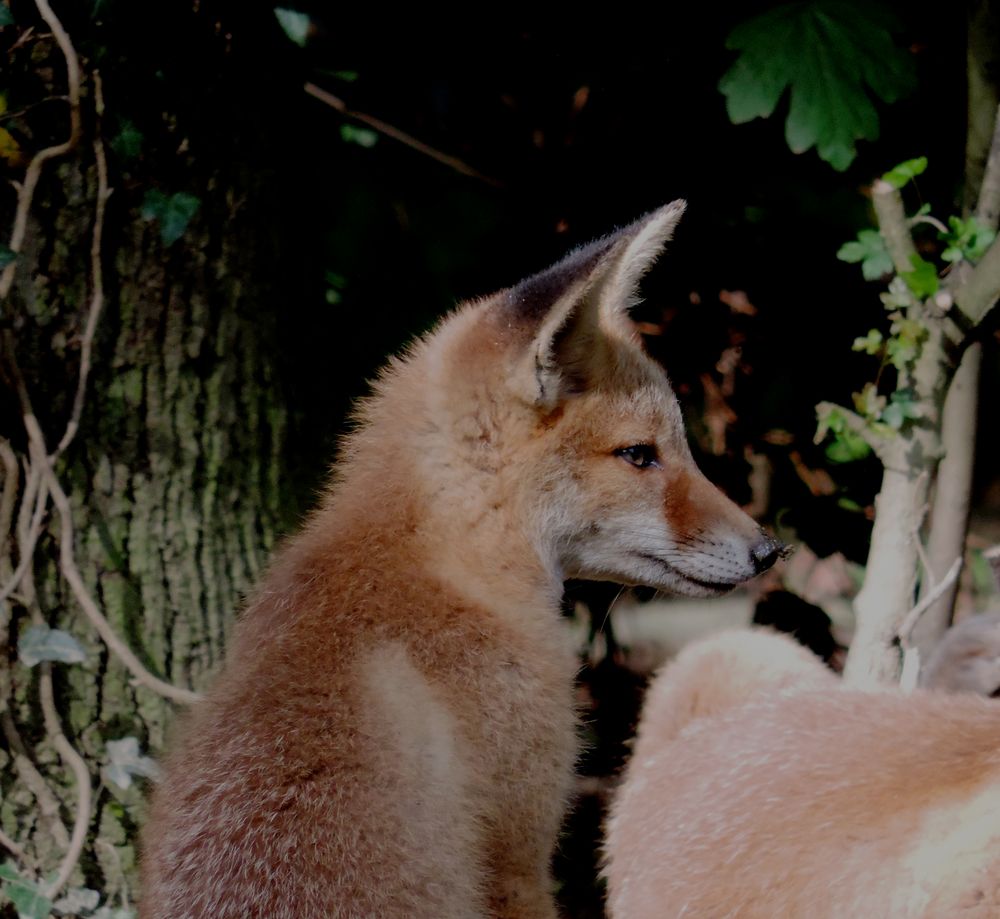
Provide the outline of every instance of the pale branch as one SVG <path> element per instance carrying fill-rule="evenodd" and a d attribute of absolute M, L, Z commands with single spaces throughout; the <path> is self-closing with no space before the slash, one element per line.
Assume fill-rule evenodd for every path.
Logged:
<path fill-rule="evenodd" d="M 924 214 L 912 217 L 907 219 L 907 224 L 911 227 L 923 224 L 929 225 L 935 228 L 941 233 L 948 233 L 948 228 L 939 220 L 933 216 Z"/>
<path fill-rule="evenodd" d="M 974 328 L 981 324 L 994 306 L 1000 293 L 1000 243 L 995 240 L 986 253 L 969 273 L 967 277 L 955 292 L 955 302 L 969 327 Z"/>
<path fill-rule="evenodd" d="M 72 836 L 55 878 L 45 889 L 45 895 L 51 899 L 64 887 L 79 860 L 86 840 L 90 817 L 92 801 L 91 775 L 85 760 L 67 739 L 63 731 L 53 696 L 51 666 L 50 662 L 42 662 L 39 683 L 39 695 L 47 736 L 60 757 L 73 773 L 77 788 L 77 803 Z"/>
<path fill-rule="evenodd" d="M 872 200 L 881 234 L 897 274 L 902 275 L 914 271 L 913 259 L 917 254 L 909 229 L 901 194 L 894 186 L 882 179 L 877 179 L 872 186 Z"/>
<path fill-rule="evenodd" d="M 90 251 L 92 295 L 83 334 L 80 343 L 80 365 L 77 385 L 70 417 L 63 435 L 55 451 L 55 456 L 61 455 L 76 435 L 82 414 L 91 364 L 93 340 L 104 303 L 104 294 L 102 260 L 102 236 L 106 203 L 111 194 L 108 184 L 107 164 L 101 133 L 101 119 L 104 109 L 102 82 L 99 72 L 95 70 L 93 74 L 96 112 L 94 149 L 97 174 L 97 188 L 94 225 Z"/>
<path fill-rule="evenodd" d="M 61 818 L 59 804 L 44 778 L 35 766 L 8 710 L 0 714 L 0 726 L 12 756 L 14 768 L 24 785 L 36 799 L 42 816 L 48 824 L 49 833 L 59 847 L 64 849 L 69 847 L 69 834 Z"/>
<path fill-rule="evenodd" d="M 34 510 L 31 516 L 30 523 L 22 526 L 19 522 L 19 562 L 8 581 L 0 590 L 0 602 L 4 601 L 16 591 L 33 561 L 34 551 L 42 531 L 42 525 L 48 505 L 48 486 L 42 479 L 38 467 L 33 464 L 29 466 L 24 495 L 22 497 L 22 511 L 34 504 Z"/>
<path fill-rule="evenodd" d="M 29 866 L 29 859 L 24 849 L 0 829 L 0 846 L 7 849 L 11 853 L 23 864 Z"/>
<path fill-rule="evenodd" d="M 460 159 L 442 152 L 413 137 L 405 132 L 373 116 L 349 108 L 344 101 L 335 95 L 311 82 L 307 82 L 303 87 L 306 93 L 333 108 L 345 116 L 368 125 L 372 129 L 409 147 L 464 175 L 474 178 L 496 187 L 501 187 L 501 183 L 497 180 L 481 173 Z"/>
<path fill-rule="evenodd" d="M 974 215 L 980 225 L 996 230 L 1000 219 L 1000 108 L 998 108 L 993 133 L 978 199 Z"/>
<path fill-rule="evenodd" d="M 991 567 L 998 589 L 1000 589 L 1000 544 L 988 548 L 983 552 L 983 556 Z"/>
<path fill-rule="evenodd" d="M 29 162 L 23 179 L 18 188 L 14 220 L 8 246 L 11 251 L 19 254 L 27 231 L 27 222 L 35 191 L 45 163 L 67 153 L 77 145 L 81 131 L 80 94 L 80 69 L 77 54 L 66 32 L 46 0 L 35 0 L 38 11 L 49 27 L 65 59 L 67 70 L 70 134 L 64 142 L 45 148 L 34 155 Z M 17 264 L 15 259 L 0 272 L 0 304 L 6 301 L 11 289 Z"/>
<path fill-rule="evenodd" d="M 70 502 L 57 477 L 51 463 L 46 461 L 42 472 L 60 517 L 60 569 L 82 610 L 109 649 L 121 661 L 131 674 L 135 682 L 173 701 L 184 704 L 190 704 L 201 700 L 200 694 L 171 684 L 157 677 L 146 669 L 126 643 L 122 640 L 100 610 L 84 583 L 75 559 L 75 533 Z M 26 411 L 23 420 L 30 439 L 35 445 L 40 455 L 47 457 L 43 435 L 34 415 Z"/>
<path fill-rule="evenodd" d="M 914 627 L 919 619 L 924 613 L 957 579 L 964 561 L 960 555 L 953 563 L 947 572 L 923 598 L 908 612 L 897 630 L 897 636 L 903 649 L 910 647 L 910 638 Z"/>

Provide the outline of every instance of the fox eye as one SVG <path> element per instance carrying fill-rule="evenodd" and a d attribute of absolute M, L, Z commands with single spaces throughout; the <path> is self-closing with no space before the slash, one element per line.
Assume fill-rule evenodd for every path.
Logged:
<path fill-rule="evenodd" d="M 654 444 L 636 444 L 614 450 L 615 455 L 621 457 L 634 466 L 640 469 L 659 466 L 658 459 L 658 453 Z"/>

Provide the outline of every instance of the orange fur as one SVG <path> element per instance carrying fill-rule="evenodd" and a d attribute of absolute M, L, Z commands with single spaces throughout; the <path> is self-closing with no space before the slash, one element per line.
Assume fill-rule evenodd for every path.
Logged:
<path fill-rule="evenodd" d="M 655 679 L 641 719 L 636 747 L 609 819 L 606 849 L 610 912 L 617 919 L 692 917 L 848 919 L 987 919 L 1000 913 L 1000 706 L 985 700 L 919 691 L 909 695 L 888 691 L 868 693 L 847 689 L 787 638 L 761 633 L 728 633 L 689 647 Z"/>
<path fill-rule="evenodd" d="M 234 631 L 225 667 L 206 698 L 184 721 L 143 832 L 144 919 L 361 917 L 442 919 L 490 915 L 526 919 L 555 916 L 548 865 L 569 791 L 577 742 L 573 698 L 575 660 L 557 610 L 565 577 L 600 577 L 699 594 L 719 593 L 771 563 L 779 547 L 696 471 L 686 444 L 678 407 L 663 373 L 643 352 L 626 315 L 637 282 L 669 237 L 683 207 L 676 203 L 576 252 L 548 271 L 457 312 L 382 375 L 339 459 L 332 486 L 305 528 L 280 551 Z M 640 469 L 619 452 L 634 443 L 654 446 L 657 462 Z M 683 500 L 671 498 L 671 482 L 685 481 Z"/>

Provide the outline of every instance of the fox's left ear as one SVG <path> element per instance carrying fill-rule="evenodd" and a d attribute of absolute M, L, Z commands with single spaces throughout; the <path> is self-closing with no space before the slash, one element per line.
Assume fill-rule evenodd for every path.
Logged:
<path fill-rule="evenodd" d="M 684 201 L 674 201 L 608 236 L 575 250 L 554 266 L 523 281 L 506 293 L 503 308 L 509 324 L 530 335 L 530 344 L 520 355 L 514 383 L 523 396 L 545 411 L 553 409 L 567 396 L 585 388 L 594 380 L 607 356 L 608 341 L 600 326 L 614 322 L 637 302 L 637 284 L 659 255 L 685 210 Z"/>

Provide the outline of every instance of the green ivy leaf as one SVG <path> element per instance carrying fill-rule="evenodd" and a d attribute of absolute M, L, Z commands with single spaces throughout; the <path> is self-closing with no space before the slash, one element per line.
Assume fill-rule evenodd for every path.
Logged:
<path fill-rule="evenodd" d="M 17 253 L 4 245 L 0 244 L 0 270 L 12 263 L 17 259 Z"/>
<path fill-rule="evenodd" d="M 879 395 L 875 384 L 869 381 L 863 388 L 861 392 L 853 394 L 854 407 L 858 414 L 869 420 L 878 420 L 886 404 L 886 398 Z"/>
<path fill-rule="evenodd" d="M 15 22 L 10 9 L 7 5 L 0 3 L 0 28 L 11 25 Z"/>
<path fill-rule="evenodd" d="M 863 276 L 867 280 L 876 280 L 893 271 L 893 265 L 882 235 L 875 229 L 863 229 L 857 235 L 857 239 L 844 244 L 837 252 L 837 259 L 850 263 L 861 262 Z"/>
<path fill-rule="evenodd" d="M 913 294 L 922 300 L 935 294 L 939 288 L 939 279 L 936 268 L 917 254 L 912 254 L 910 260 L 915 269 L 910 272 L 901 272 L 902 277 Z"/>
<path fill-rule="evenodd" d="M 146 192 L 141 208 L 142 217 L 147 220 L 158 220 L 160 224 L 160 234 L 164 245 L 170 246 L 184 234 L 191 220 L 197 212 L 201 203 L 199 197 L 183 192 L 178 192 L 168 197 L 161 191 L 153 189 Z"/>
<path fill-rule="evenodd" d="M 922 417 L 922 412 L 919 403 L 915 401 L 913 392 L 909 390 L 901 390 L 893 393 L 889 404 L 882 413 L 881 420 L 893 430 L 898 431 L 902 428 L 906 421 Z"/>
<path fill-rule="evenodd" d="M 897 24 L 876 6 L 848 0 L 810 0 L 783 5 L 742 23 L 730 32 L 725 46 L 742 53 L 719 82 L 719 89 L 726 97 L 727 112 L 734 125 L 772 115 L 786 89 L 791 88 L 791 100 L 785 128 L 786 142 L 795 154 L 816 146 L 819 156 L 840 172 L 847 168 L 856 156 L 855 143 L 858 139 L 876 140 L 880 124 L 870 94 L 890 104 L 910 92 L 915 84 L 915 71 L 910 54 L 893 43 L 891 31 Z"/>
<path fill-rule="evenodd" d="M 115 137 L 110 141 L 110 146 L 120 159 L 129 160 L 137 158 L 141 153 L 144 136 L 132 121 L 121 117 L 119 121 L 119 130 Z"/>
<path fill-rule="evenodd" d="M 922 174 L 927 169 L 928 161 L 926 157 L 920 157 L 902 162 L 883 175 L 882 179 L 897 189 L 901 189 L 912 179 Z"/>
<path fill-rule="evenodd" d="M 304 47 L 308 39 L 311 27 L 311 20 L 309 15 L 292 9 L 284 8 L 275 8 L 274 13 L 287 37 L 300 47 Z"/>
<path fill-rule="evenodd" d="M 53 905 L 51 900 L 45 896 L 38 884 L 21 876 L 13 865 L 6 863 L 0 866 L 0 880 L 3 884 L 3 892 L 13 905 L 20 919 L 48 919 L 51 913 Z"/>
<path fill-rule="evenodd" d="M 86 660 L 86 652 L 72 635 L 62 630 L 52 629 L 45 625 L 37 625 L 27 628 L 21 635 L 18 642 L 18 655 L 21 663 L 28 667 L 32 667 L 43 661 L 52 661 L 72 664 L 81 663 Z"/>
<path fill-rule="evenodd" d="M 160 775 L 160 769 L 153 759 L 140 753 L 139 743 L 136 737 L 130 736 L 116 740 L 108 741 L 106 745 L 109 763 L 104 769 L 105 777 L 122 789 L 130 788 L 133 776 L 141 776 L 156 780 Z"/>

